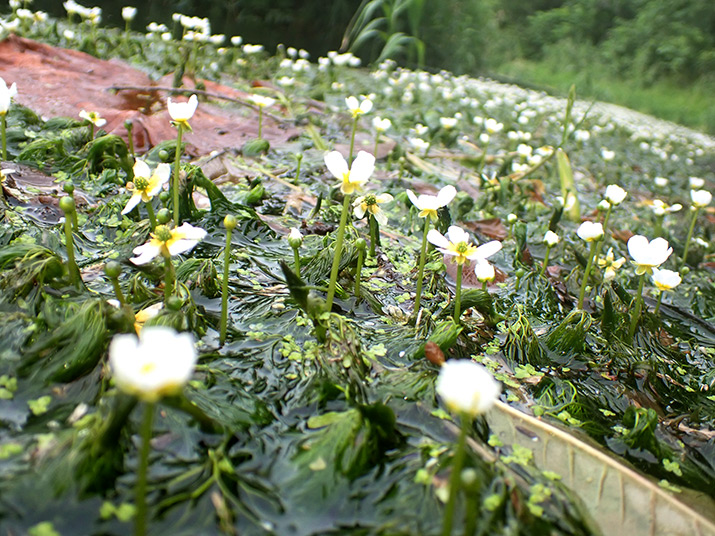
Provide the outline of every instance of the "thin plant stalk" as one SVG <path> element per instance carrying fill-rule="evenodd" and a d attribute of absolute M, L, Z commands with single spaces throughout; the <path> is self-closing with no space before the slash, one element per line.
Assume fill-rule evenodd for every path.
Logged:
<path fill-rule="evenodd" d="M 301 262 L 300 259 L 299 248 L 294 247 L 293 249 L 292 247 L 294 254 L 294 268 L 296 275 L 300 275 Z"/>
<path fill-rule="evenodd" d="M 379 143 L 380 134 L 381 133 L 377 132 L 375 138 L 374 150 L 373 153 L 376 158 L 377 158 Z"/>
<path fill-rule="evenodd" d="M 135 493 L 135 506 L 136 510 L 135 517 L 135 536 L 145 536 L 147 533 L 147 510 L 146 499 L 147 477 L 150 449 L 150 445 L 155 407 L 153 403 L 146 403 L 144 410 L 144 414 L 140 429 L 141 441 Z"/>
<path fill-rule="evenodd" d="M 685 266 L 687 261 L 687 255 L 692 237 L 699 209 L 697 206 L 693 210 L 693 215 L 685 243 L 684 252 L 683 252 L 681 268 Z"/>
<path fill-rule="evenodd" d="M 174 285 L 174 271 L 173 264 L 171 260 L 171 256 L 167 255 L 165 258 L 165 277 L 164 294 L 165 304 L 169 305 L 166 303 L 173 293 Z"/>
<path fill-rule="evenodd" d="M 155 228 L 157 224 L 155 213 L 152 205 L 150 199 L 150 201 L 146 203 L 147 213 L 148 213 L 148 217 L 150 221 L 151 230 L 153 231 Z"/>
<path fill-rule="evenodd" d="M 343 207 L 336 240 L 330 279 L 326 301 L 327 301 L 327 309 L 329 312 L 332 308 L 333 299 L 335 291 L 341 256 L 345 230 L 350 207 L 351 194 L 346 194 L 344 198 Z"/>
<path fill-rule="evenodd" d="M 459 491 L 462 467 L 464 462 L 466 446 L 466 437 L 470 422 L 469 416 L 461 415 L 461 428 L 452 464 L 451 472 L 449 480 L 449 494 L 447 503 L 444 514 L 442 536 L 450 536 L 452 532 L 453 520 L 456 503 L 456 498 Z"/>
<path fill-rule="evenodd" d="M 7 118 L 5 113 L 0 116 L 0 129 L 2 145 L 2 159 L 7 161 L 7 143 L 6 130 Z"/>
<path fill-rule="evenodd" d="M 121 306 L 123 306 L 127 303 L 124 295 L 119 284 L 118 278 L 114 277 L 111 279 L 113 288 L 115 295 Z"/>
<path fill-rule="evenodd" d="M 661 237 L 663 234 L 663 227 L 664 215 L 662 216 L 656 216 L 656 220 L 654 233 L 656 237 Z"/>
<path fill-rule="evenodd" d="M 224 254 L 224 261 L 222 287 L 222 302 L 220 326 L 220 345 L 223 346 L 226 338 L 228 314 L 227 306 L 228 294 L 228 284 L 229 274 L 230 254 L 232 229 L 227 226 L 226 237 L 226 242 Z"/>
<path fill-rule="evenodd" d="M 603 236 L 596 241 L 597 246 L 594 255 L 594 259 L 598 258 L 601 252 L 601 249 L 605 240 L 607 227 L 613 207 L 609 203 L 609 207 L 606 212 L 602 226 L 603 232 Z"/>
<path fill-rule="evenodd" d="M 376 253 L 376 247 L 378 240 L 379 236 L 379 225 L 372 215 L 368 213 L 368 223 L 370 235 L 370 248 L 369 253 L 370 257 L 375 257 Z"/>
<path fill-rule="evenodd" d="M 359 249 L 358 256 L 355 281 L 355 286 L 354 293 L 356 297 L 360 297 L 361 273 L 363 267 L 364 259 L 364 249 Z"/>
<path fill-rule="evenodd" d="M 74 253 L 73 234 L 73 228 L 72 219 L 70 215 L 66 213 L 65 218 L 64 226 L 66 241 L 67 258 L 69 278 L 72 285 L 79 286 L 79 270 L 77 266 Z"/>
<path fill-rule="evenodd" d="M 355 116 L 353 122 L 351 136 L 349 153 L 348 164 L 351 165 L 353 158 L 354 146 L 354 142 L 357 128 L 358 120 L 359 116 Z"/>
<path fill-rule="evenodd" d="M 90 140 L 94 140 L 94 131 L 95 127 L 93 122 L 91 121 L 89 122 L 90 134 Z"/>
<path fill-rule="evenodd" d="M 461 315 L 460 307 L 461 303 L 461 286 L 462 280 L 463 264 L 459 263 L 457 267 L 456 285 L 455 298 L 454 323 L 458 323 Z"/>
<path fill-rule="evenodd" d="M 540 273 L 540 276 L 544 276 L 547 267 L 551 249 L 551 246 L 547 245 L 546 251 L 544 259 Z"/>
<path fill-rule="evenodd" d="M 631 318 L 631 322 L 629 330 L 629 335 L 628 339 L 632 340 L 635 334 L 636 328 L 640 315 L 643 301 L 642 296 L 645 280 L 645 273 L 640 276 L 638 289 L 635 298 L 635 307 Z"/>
<path fill-rule="evenodd" d="M 177 123 L 177 130 L 178 130 L 175 158 L 173 187 L 174 217 L 174 223 L 176 226 L 180 225 L 179 216 L 179 186 L 180 164 L 183 129 L 182 123 Z"/>
<path fill-rule="evenodd" d="M 654 310 L 654 314 L 658 315 L 660 308 L 661 304 L 664 292 L 665 291 L 661 291 L 658 297 L 656 305 Z"/>
<path fill-rule="evenodd" d="M 297 162 L 294 181 L 297 182 L 299 179 L 300 174 L 303 155 L 302 153 L 299 153 L 296 157 Z"/>
<path fill-rule="evenodd" d="M 430 221 L 428 215 L 425 219 L 425 224 L 423 230 L 423 236 L 421 249 L 418 267 L 417 284 L 414 310 L 415 312 L 419 311 L 420 307 L 421 298 L 423 283 L 424 268 L 426 259 L 427 241 L 427 236 L 429 228 Z"/>
<path fill-rule="evenodd" d="M 585 294 L 586 289 L 594 261 L 595 254 L 598 248 L 598 245 L 601 239 L 592 242 L 589 252 L 589 257 L 586 268 L 584 274 L 582 283 L 579 295 L 578 304 L 578 309 L 583 309 L 583 305 Z"/>

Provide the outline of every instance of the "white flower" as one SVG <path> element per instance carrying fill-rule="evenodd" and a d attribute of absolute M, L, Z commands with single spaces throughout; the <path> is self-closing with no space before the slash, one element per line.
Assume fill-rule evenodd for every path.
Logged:
<path fill-rule="evenodd" d="M 166 257 L 178 255 L 186 252 L 190 250 L 201 240 L 207 235 L 206 231 L 200 228 L 194 227 L 187 223 L 183 223 L 179 228 L 170 229 L 164 225 L 157 226 L 151 235 L 151 239 L 146 244 L 136 247 L 132 252 L 138 256 L 129 260 L 136 265 L 142 265 L 147 263 L 159 255 Z"/>
<path fill-rule="evenodd" d="M 194 93 L 187 102 L 173 102 L 170 96 L 167 101 L 167 106 L 170 117 L 175 122 L 189 129 L 188 120 L 192 118 L 198 106 L 198 98 Z"/>
<path fill-rule="evenodd" d="M 499 132 L 503 129 L 504 125 L 493 118 L 489 118 L 484 121 L 484 126 L 488 134 L 494 134 Z"/>
<path fill-rule="evenodd" d="M 659 199 L 654 199 L 651 204 L 651 208 L 656 216 L 663 216 L 667 212 L 676 212 L 682 209 L 682 204 L 675 204 L 671 206 L 667 205 L 666 203 Z"/>
<path fill-rule="evenodd" d="M 343 194 L 348 195 L 362 188 L 374 171 L 375 160 L 374 156 L 364 151 L 360 151 L 349 169 L 347 163 L 339 151 L 333 151 L 325 155 L 324 160 L 326 165 L 333 176 L 342 181 L 340 189 Z"/>
<path fill-rule="evenodd" d="M 548 230 L 545 234 L 543 241 L 548 247 L 552 247 L 559 243 L 560 239 L 560 238 L 557 234 L 550 230 Z"/>
<path fill-rule="evenodd" d="M 620 204 L 624 200 L 627 195 L 626 191 L 618 185 L 613 184 L 606 187 L 605 198 L 611 205 L 615 206 Z"/>
<path fill-rule="evenodd" d="M 458 121 L 458 119 L 453 117 L 440 117 L 439 122 L 440 120 L 440 124 L 444 129 L 448 130 L 453 128 L 457 125 Z"/>
<path fill-rule="evenodd" d="M 584 142 L 589 140 L 590 138 L 590 132 L 586 130 L 577 130 L 575 131 L 574 132 L 574 137 L 577 141 Z"/>
<path fill-rule="evenodd" d="M 437 211 L 451 202 L 457 194 L 456 189 L 451 184 L 441 189 L 436 196 L 424 194 L 417 196 L 409 189 L 406 190 L 406 194 L 415 207 L 420 210 L 418 217 L 431 217 L 433 221 L 437 221 L 438 215 Z"/>
<path fill-rule="evenodd" d="M 95 127 L 100 128 L 105 125 L 106 125 L 107 121 L 99 115 L 99 113 L 95 111 L 88 112 L 85 110 L 81 110 L 79 113 L 79 117 L 93 124 Z"/>
<path fill-rule="evenodd" d="M 458 226 L 452 225 L 444 236 L 435 229 L 431 229 L 428 233 L 427 240 L 436 246 L 443 254 L 455 257 L 454 261 L 458 264 L 462 264 L 469 260 L 473 260 L 478 262 L 482 262 L 502 249 L 502 243 L 496 240 L 489 242 L 477 247 L 470 243 L 470 237 L 467 232 Z"/>
<path fill-rule="evenodd" d="M 634 235 L 627 242 L 628 251 L 636 267 L 636 274 L 641 275 L 645 273 L 652 273 L 652 269 L 659 266 L 665 262 L 671 254 L 673 250 L 665 239 L 659 237 L 649 242 L 645 236 L 639 235 Z"/>
<path fill-rule="evenodd" d="M 127 189 L 133 192 L 132 196 L 120 214 L 127 214 L 142 201 L 146 203 L 151 201 L 153 197 L 159 193 L 164 185 L 169 181 L 171 173 L 171 166 L 167 163 L 158 164 L 153 174 L 145 161 L 137 159 L 133 167 L 134 181 L 127 185 Z"/>
<path fill-rule="evenodd" d="M 146 402 L 155 402 L 163 396 L 177 394 L 191 377 L 198 357 L 194 345 L 193 337 L 187 333 L 178 333 L 169 327 L 154 326 L 142 329 L 139 337 L 127 334 L 115 335 L 109 347 L 109 361 L 116 384 L 124 392 L 136 396 Z"/>
<path fill-rule="evenodd" d="M 692 189 L 699 189 L 703 187 L 705 183 L 704 179 L 696 177 L 689 177 L 689 184 Z"/>
<path fill-rule="evenodd" d="M 372 124 L 376 131 L 380 132 L 384 132 L 388 130 L 392 125 L 390 119 L 386 118 L 382 118 L 378 116 L 378 117 L 373 118 Z"/>
<path fill-rule="evenodd" d="M 506 220 L 509 225 L 512 225 L 518 221 L 518 217 L 516 214 L 512 213 L 510 213 L 509 215 L 508 213 Z"/>
<path fill-rule="evenodd" d="M 387 217 L 381 209 L 379 204 L 389 202 L 393 200 L 393 196 L 386 193 L 378 195 L 370 194 L 358 197 L 353 204 L 354 209 L 353 213 L 357 219 L 363 218 L 366 212 L 372 215 L 380 225 L 385 225 L 387 222 Z"/>
<path fill-rule="evenodd" d="M 577 231 L 577 235 L 583 240 L 587 242 L 592 242 L 600 239 L 604 234 L 603 228 L 601 223 L 597 222 L 585 221 L 579 227 Z"/>
<path fill-rule="evenodd" d="M 133 21 L 137 13 L 137 7 L 126 6 L 122 8 L 121 14 L 123 19 L 128 22 Z"/>
<path fill-rule="evenodd" d="M 484 261 L 486 262 L 476 262 L 474 270 L 475 274 L 479 282 L 487 282 L 492 281 L 495 277 L 496 273 L 494 267 L 491 263 Z"/>
<path fill-rule="evenodd" d="M 683 281 L 679 273 L 671 270 L 663 269 L 653 268 L 652 281 L 660 291 L 668 291 L 674 289 Z"/>
<path fill-rule="evenodd" d="M 416 149 L 422 151 L 424 151 L 428 149 L 430 145 L 429 142 L 426 141 L 420 138 L 416 138 L 412 137 L 408 138 L 408 142 Z"/>
<path fill-rule="evenodd" d="M 449 410 L 467 415 L 473 418 L 489 410 L 502 392 L 500 385 L 484 367 L 469 360 L 448 360 L 441 368 L 435 387 L 436 391 Z"/>
<path fill-rule="evenodd" d="M 240 46 L 243 41 L 243 40 L 241 36 L 232 36 L 230 40 L 231 44 L 234 46 Z"/>
<path fill-rule="evenodd" d="M 702 208 L 710 204 L 712 200 L 712 195 L 709 191 L 705 190 L 691 190 L 690 193 L 691 199 L 694 207 L 698 208 Z"/>
<path fill-rule="evenodd" d="M 300 247 L 303 241 L 303 236 L 298 228 L 292 227 L 289 234 L 287 237 L 287 240 L 290 246 L 295 249 Z"/>
<path fill-rule="evenodd" d="M 615 152 L 606 148 L 602 148 L 601 150 L 601 154 L 602 158 L 606 161 L 610 161 L 614 159 L 615 157 Z"/>
<path fill-rule="evenodd" d="M 612 281 L 616 275 L 616 270 L 620 269 L 623 264 L 625 263 L 626 259 L 622 257 L 616 260 L 614 256 L 613 248 L 609 248 L 606 257 L 601 257 L 596 261 L 599 267 L 605 270 L 604 275 L 604 281 L 607 282 Z"/>
<path fill-rule="evenodd" d="M 655 177 L 654 180 L 655 185 L 659 187 L 666 187 L 669 182 L 668 178 L 662 177 Z"/>
<path fill-rule="evenodd" d="M 260 108 L 268 107 L 273 105 L 277 101 L 270 97 L 254 94 L 253 94 L 248 97 L 248 99 Z"/>
<path fill-rule="evenodd" d="M 354 118 L 360 115 L 366 114 L 372 109 L 373 105 L 372 101 L 370 99 L 364 98 L 360 103 L 357 98 L 353 96 L 349 96 L 345 100 L 346 105 Z"/>
<path fill-rule="evenodd" d="M 17 94 L 16 84 L 14 83 L 8 88 L 3 78 L 0 77 L 0 115 L 6 115 L 9 109 L 11 102 L 12 98 Z"/>

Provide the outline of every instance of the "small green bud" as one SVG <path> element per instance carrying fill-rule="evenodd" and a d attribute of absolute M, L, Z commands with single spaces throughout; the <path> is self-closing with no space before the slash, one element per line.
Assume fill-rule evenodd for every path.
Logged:
<path fill-rule="evenodd" d="M 233 215 L 229 214 L 225 216 L 224 221 L 224 226 L 228 231 L 232 231 L 236 228 L 237 224 L 237 220 L 236 219 Z"/>
<path fill-rule="evenodd" d="M 183 305 L 183 301 L 180 297 L 176 296 L 170 296 L 166 301 L 166 307 L 170 310 L 175 311 L 179 311 Z"/>
<path fill-rule="evenodd" d="M 163 191 L 159 194 L 159 198 L 162 204 L 166 205 L 169 201 L 171 198 L 171 193 L 167 191 Z"/>
<path fill-rule="evenodd" d="M 465 487 L 470 487 L 477 482 L 478 476 L 476 471 L 472 468 L 466 468 L 461 472 L 460 477 L 462 482 Z"/>
<path fill-rule="evenodd" d="M 118 262 L 114 261 L 110 261 L 105 264 L 104 271 L 106 275 L 112 279 L 118 278 L 122 270 L 121 266 Z"/>
<path fill-rule="evenodd" d="M 366 250 L 367 246 L 367 242 L 363 238 L 359 238 L 355 241 L 354 245 L 359 251 L 363 252 Z"/>
<path fill-rule="evenodd" d="M 680 273 L 683 276 L 685 276 L 689 274 L 690 270 L 691 269 L 687 266 L 685 266 L 681 268 Z"/>
<path fill-rule="evenodd" d="M 303 237 L 298 228 L 291 228 L 290 232 L 287 238 L 289 244 L 293 249 L 297 249 L 301 246 L 303 241 Z"/>
<path fill-rule="evenodd" d="M 161 150 L 160 150 L 158 154 L 159 158 L 162 162 L 166 162 L 169 160 L 170 156 L 169 152 L 167 150 L 163 149 Z"/>
<path fill-rule="evenodd" d="M 60 198 L 59 205 L 60 209 L 66 214 L 72 214 L 75 210 L 75 203 L 73 198 L 68 196 Z"/>
<path fill-rule="evenodd" d="M 124 121 L 124 126 L 127 131 L 131 132 L 133 128 L 133 122 L 130 120 L 128 119 Z"/>
<path fill-rule="evenodd" d="M 66 181 L 63 185 L 63 191 L 67 194 L 71 196 L 74 192 L 74 186 L 72 182 L 70 181 Z"/>
<path fill-rule="evenodd" d="M 525 270 L 522 268 L 520 268 L 515 271 L 515 276 L 518 278 L 522 278 L 525 274 Z"/>
<path fill-rule="evenodd" d="M 168 209 L 164 208 L 157 212 L 156 219 L 157 217 L 157 222 L 162 225 L 164 225 L 168 223 L 172 219 L 172 215 L 170 211 Z"/>

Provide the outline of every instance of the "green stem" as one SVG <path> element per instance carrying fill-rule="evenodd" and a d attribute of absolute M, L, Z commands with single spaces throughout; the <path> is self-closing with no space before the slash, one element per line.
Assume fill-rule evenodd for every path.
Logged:
<path fill-rule="evenodd" d="M 300 259 L 299 248 L 293 248 L 294 256 L 294 268 L 296 275 L 300 276 L 300 270 L 301 264 Z"/>
<path fill-rule="evenodd" d="M 262 124 L 263 108 L 259 106 L 258 128 L 258 138 L 261 139 L 262 135 Z"/>
<path fill-rule="evenodd" d="M 376 246 L 378 242 L 379 226 L 373 215 L 368 213 L 368 223 L 370 234 L 370 248 L 369 253 L 370 257 L 375 257 L 376 253 Z"/>
<path fill-rule="evenodd" d="M 632 341 L 635 334 L 637 324 L 640 316 L 642 305 L 642 292 L 644 287 L 645 277 L 645 272 L 640 277 L 638 289 L 635 298 L 635 308 L 632 314 L 628 340 Z"/>
<path fill-rule="evenodd" d="M 5 113 L 0 116 L 0 124 L 2 144 L 2 159 L 7 161 L 7 145 L 6 132 L 6 128 L 7 118 Z"/>
<path fill-rule="evenodd" d="M 379 143 L 380 134 L 381 133 L 377 132 L 375 137 L 375 141 L 373 155 L 377 158 Z"/>
<path fill-rule="evenodd" d="M 351 194 L 346 194 L 344 198 L 342 212 L 335 244 L 334 255 L 327 297 L 327 310 L 331 311 L 340 262 L 344 236 L 347 219 L 349 213 Z"/>
<path fill-rule="evenodd" d="M 179 218 L 179 186 L 180 164 L 182 141 L 183 127 L 181 123 L 177 123 L 177 128 L 178 132 L 175 157 L 173 191 L 174 211 L 174 222 L 175 226 L 179 226 L 180 223 Z"/>
<path fill-rule="evenodd" d="M 465 456 L 466 438 L 468 429 L 470 424 L 470 419 L 465 415 L 461 415 L 461 429 L 452 464 L 451 472 L 449 480 L 449 495 L 443 519 L 443 527 L 442 536 L 450 536 L 452 531 L 454 513 L 456 504 L 456 497 L 459 491 L 461 474 L 463 464 Z"/>
<path fill-rule="evenodd" d="M 119 283 L 118 278 L 114 277 L 116 278 L 111 278 L 112 283 L 115 295 L 121 306 L 124 306 L 126 303 L 126 301 L 120 286 Z"/>
<path fill-rule="evenodd" d="M 90 120 L 89 128 L 90 126 L 90 141 L 93 141 L 94 139 L 94 122 L 93 124 Z"/>
<path fill-rule="evenodd" d="M 75 232 L 79 232 L 79 228 L 77 210 L 72 211 L 72 224 Z"/>
<path fill-rule="evenodd" d="M 689 229 L 685 244 L 682 260 L 681 268 L 685 266 L 687 261 L 687 255 L 690 243 L 693 233 L 699 209 L 698 207 L 695 207 L 693 211 L 693 215 Z"/>
<path fill-rule="evenodd" d="M 135 519 L 135 536 L 145 536 L 147 532 L 146 528 L 147 520 L 146 490 L 147 486 L 147 476 L 153 420 L 155 407 L 153 403 L 146 403 L 145 410 L 140 430 L 141 438 L 141 444 L 139 456 L 139 464 L 137 470 L 137 477 L 135 495 L 136 495 L 135 506 L 136 510 Z"/>
<path fill-rule="evenodd" d="M 458 323 L 461 315 L 460 304 L 461 306 L 461 286 L 462 278 L 463 264 L 459 263 L 457 267 L 456 285 L 455 298 L 454 323 Z"/>
<path fill-rule="evenodd" d="M 550 254 L 551 246 L 546 245 L 548 246 L 547 247 L 545 255 L 540 273 L 540 276 L 543 276 L 545 273 L 549 258 Z"/>
<path fill-rule="evenodd" d="M 154 210 L 152 204 L 151 199 L 150 201 L 146 203 L 146 206 L 149 220 L 150 220 L 151 231 L 155 231 L 154 230 L 157 224 Z"/>
<path fill-rule="evenodd" d="M 65 221 L 64 225 L 65 231 L 67 256 L 68 272 L 71 284 L 79 287 L 80 276 L 78 268 L 75 261 L 74 248 L 72 230 L 72 218 L 70 214 L 65 213 Z"/>
<path fill-rule="evenodd" d="M 663 233 L 662 229 L 664 218 L 664 216 L 656 216 L 656 222 L 655 229 L 654 233 L 656 237 L 661 237 Z"/>
<path fill-rule="evenodd" d="M 660 308 L 661 304 L 664 293 L 664 291 L 661 291 L 658 297 L 655 309 L 654 310 L 654 314 L 658 315 Z"/>
<path fill-rule="evenodd" d="M 600 239 L 592 242 L 589 252 L 589 257 L 585 271 L 579 295 L 578 304 L 578 309 L 583 309 L 583 304 L 585 296 L 585 293 L 588 282 L 593 264 L 595 253 L 599 243 Z"/>
<path fill-rule="evenodd" d="M 173 292 L 174 282 L 174 272 L 173 265 L 171 260 L 171 256 L 165 256 L 165 286 L 164 291 L 165 305 L 168 305 L 166 303 L 171 296 Z"/>
<path fill-rule="evenodd" d="M 603 232 L 603 236 L 596 242 L 597 246 L 594 255 L 594 260 L 596 260 L 600 254 L 604 241 L 605 243 L 607 225 L 610 218 L 611 213 L 612 209 L 612 205 L 609 204 L 609 208 L 607 210 L 602 226 Z"/>
<path fill-rule="evenodd" d="M 360 249 L 358 253 L 358 261 L 356 271 L 355 290 L 354 292 L 356 297 L 360 297 L 361 273 L 364 261 L 364 249 Z"/>
<path fill-rule="evenodd" d="M 414 311 L 416 314 L 420 308 L 421 297 L 423 284 L 424 267 L 426 259 L 427 237 L 430 220 L 428 215 L 425 219 L 425 224 L 423 230 L 423 234 L 422 243 L 418 267 L 417 284 Z"/>
<path fill-rule="evenodd" d="M 229 268 L 230 260 L 231 238 L 232 233 L 231 229 L 227 229 L 226 234 L 226 242 L 224 254 L 223 280 L 222 283 L 222 302 L 220 326 L 220 344 L 222 347 L 226 339 L 228 310 L 227 309 L 228 291 Z"/>
<path fill-rule="evenodd" d="M 301 169 L 301 165 L 303 156 L 302 153 L 299 153 L 296 158 L 297 159 L 297 163 L 294 181 L 297 182 L 299 179 Z"/>
<path fill-rule="evenodd" d="M 356 132 L 358 121 L 358 117 L 356 114 L 353 121 L 349 153 L 348 164 L 351 165 L 353 158 L 354 147 L 354 143 Z"/>

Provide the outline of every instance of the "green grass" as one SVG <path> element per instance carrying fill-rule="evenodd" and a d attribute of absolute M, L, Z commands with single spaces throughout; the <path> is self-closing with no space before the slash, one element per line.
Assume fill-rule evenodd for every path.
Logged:
<path fill-rule="evenodd" d="M 605 67 L 595 64 L 590 70 L 560 69 L 550 60 L 538 61 L 519 59 L 501 65 L 497 72 L 497 77 L 509 77 L 515 83 L 565 95 L 572 84 L 575 84 L 579 98 L 595 99 L 620 105 L 695 129 L 715 136 L 715 91 L 712 83 L 699 82 L 689 85 L 680 84 L 670 80 L 663 80 L 647 86 L 634 79 L 622 79 L 606 73 Z"/>

